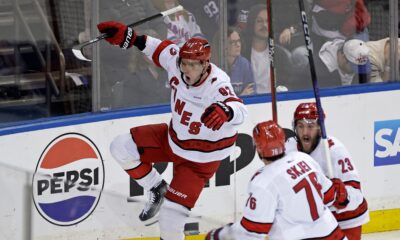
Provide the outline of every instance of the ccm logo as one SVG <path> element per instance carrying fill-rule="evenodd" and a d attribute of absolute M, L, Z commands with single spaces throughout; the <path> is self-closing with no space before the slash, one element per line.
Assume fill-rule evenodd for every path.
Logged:
<path fill-rule="evenodd" d="M 377 166 L 385 165 L 400 164 L 400 120 L 393 120 L 389 121 L 375 122 L 374 151 L 374 165 Z"/>

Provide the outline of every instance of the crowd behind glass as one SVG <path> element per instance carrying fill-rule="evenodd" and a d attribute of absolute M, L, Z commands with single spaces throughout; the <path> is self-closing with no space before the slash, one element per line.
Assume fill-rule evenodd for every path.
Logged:
<path fill-rule="evenodd" d="M 206 38 L 212 46 L 212 62 L 224 69 L 229 75 L 235 91 L 241 97 L 271 93 L 270 74 L 268 14 L 266 0 L 200 0 L 196 1 L 182 0 L 111 0 L 103 1 L 75 0 L 67 3 L 57 3 L 55 9 L 58 21 L 54 21 L 53 28 L 57 25 L 57 36 L 66 58 L 66 81 L 71 87 L 59 94 L 74 95 L 67 104 L 50 105 L 26 104 L 26 109 L 22 105 L 4 104 L 8 98 L 0 94 L 0 107 L 4 110 L 0 115 L 0 123 L 13 123 L 23 120 L 87 112 L 105 111 L 124 108 L 138 108 L 165 104 L 169 102 L 170 94 L 166 72 L 152 63 L 138 49 L 121 50 L 100 42 L 98 48 L 90 49 L 86 54 L 95 58 L 92 64 L 79 62 L 69 52 L 72 46 L 95 37 L 98 34 L 95 29 L 96 23 L 106 20 L 115 20 L 128 24 L 181 4 L 185 10 L 163 18 L 159 18 L 135 28 L 138 33 L 169 40 L 180 46 L 192 36 Z M 354 85 L 392 81 L 391 68 L 399 65 L 393 61 L 391 41 L 398 42 L 390 29 L 389 11 L 390 1 L 364 0 L 337 1 L 333 0 L 303 0 L 307 12 L 313 49 L 313 56 L 320 88 L 331 88 Z M 272 1 L 272 25 L 275 45 L 274 54 L 275 78 L 277 91 L 293 91 L 310 90 L 312 85 L 298 2 L 291 0 Z M 67 15 L 73 4 L 78 5 L 79 13 Z M 7 66 L 6 57 L 0 56 L 0 66 Z M 0 71 L 0 76 L 11 76 L 4 69 Z M 66 35 L 68 27 L 73 30 Z M 52 8 L 47 8 L 51 15 Z M 39 110 L 32 113 L 32 108 Z M 4 91 L 0 85 L 0 93 Z"/>

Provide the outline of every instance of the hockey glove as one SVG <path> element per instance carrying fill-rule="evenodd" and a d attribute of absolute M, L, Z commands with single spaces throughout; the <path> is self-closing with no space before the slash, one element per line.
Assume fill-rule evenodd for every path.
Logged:
<path fill-rule="evenodd" d="M 231 223 L 228 224 L 222 227 L 215 229 L 211 230 L 206 236 L 205 240 L 228 240 L 233 239 L 229 230 L 228 229 L 228 233 L 226 232 L 225 231 L 225 236 L 221 236 L 221 234 L 220 233 L 223 228 L 228 227 L 228 228 L 233 224 Z"/>
<path fill-rule="evenodd" d="M 207 107 L 201 117 L 201 121 L 206 127 L 211 129 L 214 131 L 219 130 L 224 123 L 229 121 L 232 119 L 233 115 L 233 111 L 231 107 L 222 102 L 216 102 Z"/>
<path fill-rule="evenodd" d="M 349 202 L 348 198 L 348 194 L 344 183 L 339 179 L 338 178 L 334 178 L 330 180 L 332 181 L 335 191 L 335 200 L 333 204 L 333 206 L 337 208 L 338 209 L 342 209 L 346 207 Z"/>
<path fill-rule="evenodd" d="M 118 45 L 120 48 L 125 49 L 130 48 L 133 44 L 136 38 L 136 34 L 134 30 L 131 28 L 121 23 L 113 21 L 107 21 L 101 23 L 97 25 L 98 30 L 102 33 L 107 33 L 110 37 L 105 38 L 106 41 L 113 45 Z"/>
<path fill-rule="evenodd" d="M 208 233 L 206 236 L 205 240 L 218 240 L 220 239 L 219 234 L 219 233 L 222 229 L 224 227 L 219 227 L 221 228 L 214 229 L 209 232 Z"/>

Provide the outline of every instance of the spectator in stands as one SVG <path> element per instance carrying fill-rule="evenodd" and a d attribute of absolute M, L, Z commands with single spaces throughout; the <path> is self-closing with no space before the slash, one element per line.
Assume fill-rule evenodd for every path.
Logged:
<path fill-rule="evenodd" d="M 264 4 L 267 2 L 264 0 L 249 0 L 251 1 L 245 0 L 234 0 L 230 1 L 230 5 L 234 5 L 230 8 L 235 10 L 227 14 L 236 14 L 235 16 L 230 16 L 228 15 L 228 19 L 232 19 L 228 23 L 231 25 L 229 26 L 235 26 L 239 28 L 240 30 L 244 30 L 246 27 L 248 21 L 249 13 L 250 9 L 254 6 L 260 4 Z M 234 22 L 232 21 L 235 20 Z"/>
<path fill-rule="evenodd" d="M 227 55 L 228 69 L 228 73 L 231 79 L 231 83 L 237 95 L 249 95 L 254 94 L 254 78 L 252 70 L 251 65 L 248 59 L 244 58 L 241 54 L 241 37 L 238 29 L 233 27 L 228 27 L 228 44 Z"/>
<path fill-rule="evenodd" d="M 199 26 L 196 21 L 195 17 L 190 11 L 184 10 L 171 15 L 164 17 L 164 21 L 167 26 L 168 31 L 167 35 L 167 39 L 173 42 L 179 46 L 183 45 L 186 41 L 192 37 L 200 37 L 205 38 Z M 160 11 L 164 11 L 172 8 L 180 4 L 177 0 L 152 0 L 154 4 Z"/>
<path fill-rule="evenodd" d="M 300 16 L 300 11 L 298 1 L 288 0 L 281 0 L 273 4 L 273 8 L 274 28 L 276 30 L 278 43 L 282 46 L 291 51 L 295 49 L 300 46 L 304 46 L 305 44 Z M 306 5 L 305 9 L 308 9 L 308 5 Z M 308 1 L 304 1 L 305 5 Z M 282 17 L 284 13 L 286 17 Z"/>
<path fill-rule="evenodd" d="M 300 18 L 300 10 L 298 1 L 286 0 L 281 0 L 274 3 L 272 7 L 274 28 L 276 42 L 275 45 L 274 57 L 277 81 L 277 84 L 286 86 L 289 90 L 304 90 L 304 81 L 309 81 L 310 77 L 309 68 L 308 51 L 305 45 L 305 43 L 302 24 Z M 305 9 L 309 9 L 308 1 L 304 1 Z M 297 77 L 299 73 L 305 76 L 301 79 Z M 286 66 L 292 66 L 289 68 Z"/>
<path fill-rule="evenodd" d="M 265 4 L 259 4 L 252 7 L 249 12 L 247 22 L 242 35 L 244 40 L 243 43 L 244 43 L 243 56 L 250 60 L 254 76 L 256 87 L 255 85 L 256 94 L 271 93 L 270 76 L 270 62 L 269 58 L 268 35 L 268 22 L 266 6 Z"/>
<path fill-rule="evenodd" d="M 370 24 L 371 18 L 363 0 L 313 0 L 311 7 L 311 14 L 312 19 L 311 23 L 311 31 L 313 34 L 312 38 L 314 43 L 314 51 L 318 52 L 321 46 L 327 41 L 331 41 L 335 39 L 344 39 L 355 38 L 365 41 L 369 40 L 367 26 Z"/>
<path fill-rule="evenodd" d="M 316 65 L 316 69 L 319 86 L 324 87 L 332 87 L 344 85 L 348 85 L 358 83 L 363 83 L 367 82 L 370 74 L 371 67 L 369 61 L 369 50 L 365 43 L 361 40 L 356 39 L 346 40 L 337 39 L 335 40 L 326 42 L 321 48 L 318 55 L 315 59 Z"/>
<path fill-rule="evenodd" d="M 354 38 L 360 39 L 364 41 L 368 41 L 368 34 L 367 27 L 371 20 L 369 13 L 365 5 L 363 0 L 304 0 L 305 10 L 307 14 L 311 28 L 311 36 L 314 55 L 314 58 L 318 58 L 317 54 L 325 43 L 336 39 L 340 39 L 344 40 Z M 290 83 L 286 85 L 291 89 L 300 89 L 309 84 L 302 81 L 302 78 L 297 78 L 298 74 L 302 75 L 304 79 L 310 79 L 309 71 L 308 52 L 304 44 L 304 38 L 299 15 L 290 14 L 285 18 L 281 20 L 281 13 L 277 22 L 274 26 L 279 34 L 279 44 L 289 51 L 287 55 L 293 71 L 294 78 L 288 78 Z M 280 13 L 284 11 L 299 12 L 298 1 L 287 1 L 283 0 L 278 2 L 274 7 L 275 12 Z"/>
<path fill-rule="evenodd" d="M 382 82 L 390 80 L 390 38 L 385 38 L 380 40 L 374 41 L 369 41 L 365 44 L 369 47 L 369 58 L 371 65 L 371 75 L 370 82 Z M 400 38 L 398 44 L 398 53 L 400 56 Z"/>
<path fill-rule="evenodd" d="M 219 18 L 220 15 L 219 2 L 218 0 L 195 0 L 197 1 L 189 0 L 180 0 L 181 5 L 195 16 L 197 22 L 205 37 L 209 40 L 213 39 L 214 35 L 218 30 L 220 25 Z M 232 0 L 228 0 L 229 3 Z"/>

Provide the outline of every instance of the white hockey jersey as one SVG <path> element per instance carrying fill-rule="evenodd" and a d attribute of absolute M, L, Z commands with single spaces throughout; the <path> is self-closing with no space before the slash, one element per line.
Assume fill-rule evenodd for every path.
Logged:
<path fill-rule="evenodd" d="M 349 198 L 349 204 L 345 209 L 339 210 L 331 208 L 341 228 L 344 229 L 352 228 L 363 225 L 369 221 L 369 216 L 368 205 L 362 193 L 359 174 L 355 166 L 349 153 L 343 144 L 337 139 L 333 137 L 328 137 L 328 142 L 334 177 L 340 179 L 345 183 Z M 318 162 L 325 174 L 328 175 L 328 173 L 324 152 L 324 146 L 322 141 L 320 141 L 315 150 L 310 154 L 313 159 Z M 295 138 L 289 138 L 285 145 L 287 152 L 292 151 L 298 151 L 298 144 Z"/>
<path fill-rule="evenodd" d="M 324 176 L 319 166 L 309 155 L 299 152 L 290 152 L 282 158 L 263 167 L 252 177 L 248 187 L 248 192 L 249 196 L 247 200 L 241 221 L 235 223 L 229 227 L 224 227 L 220 233 L 221 239 L 228 239 L 227 235 L 236 239 L 244 240 L 265 239 L 266 234 L 272 240 L 307 239 L 346 239 L 343 232 L 341 231 L 335 218 L 329 209 L 323 202 L 330 206 L 333 202 L 335 192 L 332 186 L 332 182 Z"/>
<path fill-rule="evenodd" d="M 192 37 L 204 37 L 200 28 L 196 21 L 195 16 L 191 13 L 186 11 L 187 16 L 188 20 L 181 14 L 175 14 L 175 19 L 173 20 L 168 16 L 163 17 L 168 29 L 167 39 L 171 41 L 179 46 L 181 46 L 188 40 Z"/>
<path fill-rule="evenodd" d="M 183 158 L 196 162 L 209 162 L 218 160 L 222 160 L 230 155 L 233 150 L 237 135 L 238 126 L 243 123 L 247 114 L 247 110 L 241 99 L 236 96 L 231 85 L 229 76 L 214 64 L 212 64 L 206 80 L 198 86 L 189 86 L 183 80 L 183 75 L 178 66 L 177 61 L 179 53 L 179 47 L 168 40 L 163 41 L 147 36 L 146 46 L 143 51 L 155 64 L 164 68 L 168 73 L 168 77 L 171 90 L 171 105 L 172 119 L 169 126 L 169 143 L 174 153 Z M 206 108 L 218 101 L 223 102 L 231 107 L 233 111 L 233 118 L 228 122 L 224 123 L 220 129 L 216 131 L 208 128 L 202 124 L 200 118 Z"/>

